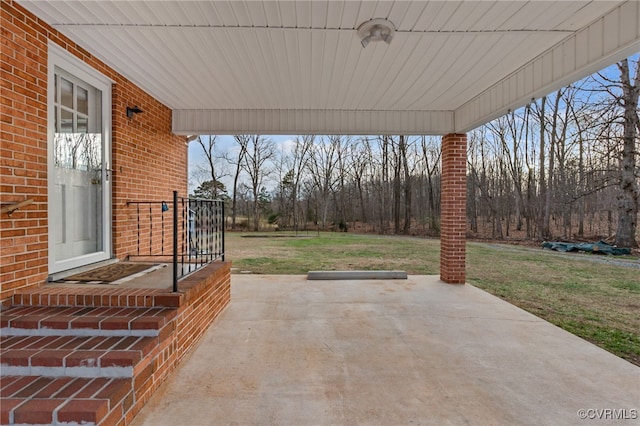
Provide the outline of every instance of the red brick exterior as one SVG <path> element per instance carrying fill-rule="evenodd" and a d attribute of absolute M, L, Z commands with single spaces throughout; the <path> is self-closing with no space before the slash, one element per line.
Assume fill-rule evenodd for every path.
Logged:
<path fill-rule="evenodd" d="M 185 138 L 171 133 L 171 110 L 162 104 L 73 42 L 11 0 L 2 0 L 0 20 L 1 37 L 0 64 L 1 79 L 0 152 L 1 204 L 5 205 L 33 199 L 32 204 L 10 215 L 2 213 L 0 232 L 1 249 L 0 256 L 0 302 L 10 297 L 18 290 L 42 285 L 48 276 L 47 133 L 48 42 L 52 41 L 115 82 L 112 87 L 112 202 L 113 224 L 112 231 L 113 255 L 121 259 L 133 250 L 137 241 L 133 209 L 125 204 L 129 200 L 171 200 L 173 189 L 186 196 L 187 189 L 187 148 Z M 145 111 L 131 119 L 126 118 L 126 106 L 138 106 Z"/>
<path fill-rule="evenodd" d="M 230 302 L 231 292 L 231 276 L 230 272 L 231 264 L 227 262 L 220 263 L 215 262 L 183 279 L 180 286 L 184 296 L 179 307 L 174 330 L 169 343 L 162 348 L 154 362 L 147 372 L 148 378 L 138 377 L 134 383 L 135 402 L 130 410 L 125 412 L 125 424 L 129 424 L 158 388 L 175 369 L 179 364 L 198 344 L 210 325 Z"/>
<path fill-rule="evenodd" d="M 452 284 L 464 284 L 466 279 L 465 268 L 466 220 L 466 174 L 467 152 L 467 134 L 448 134 L 442 138 L 442 168 L 441 197 L 441 242 L 440 277 L 442 281 Z"/>

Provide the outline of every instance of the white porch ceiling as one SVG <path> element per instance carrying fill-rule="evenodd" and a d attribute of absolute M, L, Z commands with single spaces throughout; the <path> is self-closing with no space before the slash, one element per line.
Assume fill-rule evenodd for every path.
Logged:
<path fill-rule="evenodd" d="M 640 50 L 640 1 L 591 1 L 382 1 L 330 0 L 296 1 L 34 1 L 19 2 L 172 109 L 174 130 L 178 134 L 224 133 L 321 134 L 339 133 L 376 134 L 382 133 L 435 134 L 467 131 L 491 119 Z M 363 50 L 355 28 L 371 18 L 385 18 L 394 23 L 397 32 L 391 44 L 373 43 Z"/>

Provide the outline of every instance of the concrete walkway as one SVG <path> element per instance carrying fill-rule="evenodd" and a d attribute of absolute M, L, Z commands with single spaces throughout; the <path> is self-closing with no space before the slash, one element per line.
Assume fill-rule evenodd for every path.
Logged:
<path fill-rule="evenodd" d="M 447 285 L 430 276 L 411 276 L 405 281 L 307 281 L 303 276 L 264 276 L 232 275 L 232 303 L 207 332 L 201 344 L 158 391 L 134 421 L 133 425 L 350 425 L 463 424 L 492 425 L 640 424 L 640 368 L 635 366 L 587 342 L 474 287 Z"/>

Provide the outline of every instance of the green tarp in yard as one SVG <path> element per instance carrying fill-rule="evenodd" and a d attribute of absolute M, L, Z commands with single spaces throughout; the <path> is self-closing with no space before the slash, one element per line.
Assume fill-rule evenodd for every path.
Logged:
<path fill-rule="evenodd" d="M 600 241 L 596 243 L 576 243 L 554 242 L 543 242 L 542 247 L 545 248 L 562 252 L 582 251 L 583 252 L 608 254 L 611 255 L 625 255 L 631 254 L 631 248 L 620 248 L 609 244 L 603 241 Z"/>

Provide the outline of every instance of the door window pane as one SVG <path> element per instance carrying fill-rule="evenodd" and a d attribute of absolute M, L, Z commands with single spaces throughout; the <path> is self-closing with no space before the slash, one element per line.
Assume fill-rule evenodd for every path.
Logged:
<path fill-rule="evenodd" d="M 78 115 L 77 120 L 77 132 L 80 133 L 88 133 L 88 117 Z"/>
<path fill-rule="evenodd" d="M 56 101 L 56 117 L 54 141 L 54 155 L 55 165 L 59 168 L 87 172 L 91 173 L 91 176 L 87 175 L 90 182 L 100 182 L 100 176 L 93 176 L 97 173 L 100 174 L 102 169 L 101 92 L 83 82 L 72 77 L 57 75 L 56 81 L 60 88 Z M 76 96 L 76 101 L 74 106 L 73 97 L 74 92 Z"/>
<path fill-rule="evenodd" d="M 73 108 L 73 83 L 62 78 L 60 80 L 60 104 L 69 108 Z"/>
<path fill-rule="evenodd" d="M 81 87 L 77 87 L 77 111 L 80 113 L 84 114 L 88 114 L 88 91 L 85 89 Z"/>
<path fill-rule="evenodd" d="M 60 115 L 60 124 L 59 133 L 74 133 L 73 112 L 61 108 Z"/>

